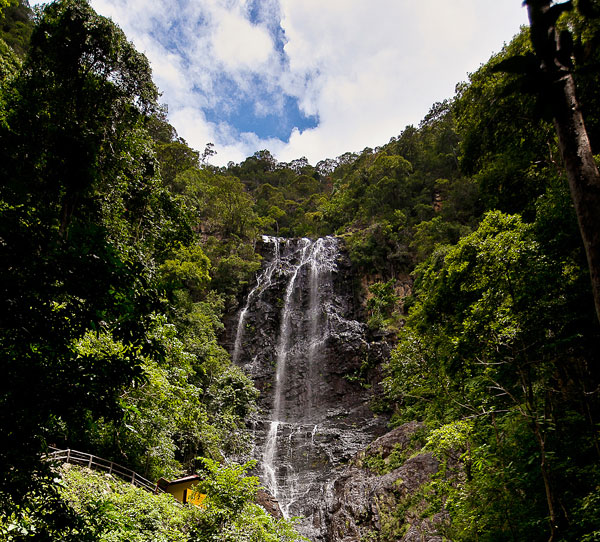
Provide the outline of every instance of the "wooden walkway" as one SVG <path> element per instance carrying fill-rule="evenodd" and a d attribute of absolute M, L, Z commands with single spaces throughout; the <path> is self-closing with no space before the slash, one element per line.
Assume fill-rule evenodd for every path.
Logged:
<path fill-rule="evenodd" d="M 155 484 L 138 474 L 134 471 L 111 461 L 89 454 L 75 450 L 69 449 L 58 449 L 50 446 L 50 451 L 46 457 L 49 461 L 63 462 L 82 466 L 116 476 L 136 486 L 152 493 L 166 493 Z"/>

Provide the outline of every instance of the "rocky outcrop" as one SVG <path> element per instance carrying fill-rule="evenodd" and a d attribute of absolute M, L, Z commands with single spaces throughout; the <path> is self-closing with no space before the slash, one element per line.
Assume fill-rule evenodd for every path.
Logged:
<path fill-rule="evenodd" d="M 418 438 L 422 425 L 416 422 L 411 422 L 383 435 L 355 457 L 335 483 L 328 525 L 327 542 L 361 542 L 365 540 L 376 540 L 380 542 L 442 542 L 442 537 L 438 534 L 439 526 L 444 519 L 441 515 L 423 521 L 420 516 L 426 506 L 418 492 L 438 470 L 438 461 L 429 453 L 419 451 L 421 445 Z"/>
<path fill-rule="evenodd" d="M 257 492 L 255 500 L 256 504 L 262 506 L 266 511 L 268 513 L 276 519 L 284 518 L 278 502 L 270 493 L 262 489 Z"/>

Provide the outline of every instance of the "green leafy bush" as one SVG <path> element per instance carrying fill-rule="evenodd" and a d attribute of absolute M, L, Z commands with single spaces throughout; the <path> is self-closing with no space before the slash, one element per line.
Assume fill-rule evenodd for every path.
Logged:
<path fill-rule="evenodd" d="M 369 288 L 370 295 L 367 299 L 366 307 L 369 313 L 369 317 L 367 323 L 370 329 L 383 329 L 395 327 L 399 324 L 399 312 L 398 310 L 399 298 L 394 289 L 395 283 L 394 279 L 387 282 L 379 282 L 372 284 Z"/>
<path fill-rule="evenodd" d="M 258 478 L 245 476 L 252 464 L 241 465 L 233 464 L 225 466 L 204 458 L 203 480 L 196 489 L 207 495 L 201 507 L 179 504 L 168 494 L 155 495 L 109 476 L 70 465 L 62 468 L 62 492 L 75 511 L 81 516 L 84 522 L 83 532 L 101 542 L 298 542 L 305 539 L 295 531 L 292 521 L 278 520 L 267 514 L 264 509 L 253 502 L 259 487 Z"/>

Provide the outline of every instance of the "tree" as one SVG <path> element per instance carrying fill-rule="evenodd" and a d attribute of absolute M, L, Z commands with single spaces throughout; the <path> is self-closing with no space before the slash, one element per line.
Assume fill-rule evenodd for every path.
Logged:
<path fill-rule="evenodd" d="M 576 91 L 576 87 L 573 75 L 572 52 L 573 43 L 571 34 L 568 30 L 558 31 L 557 21 L 563 13 L 573 8 L 573 1 L 556 4 L 551 0 L 525 0 L 530 21 L 530 33 L 542 83 L 541 90 L 547 94 L 558 136 L 560 150 L 569 182 L 570 189 L 588 261 L 597 315 L 600 321 L 600 211 L 600 173 L 595 162 Z M 593 3 L 588 1 L 578 3 L 582 15 L 593 13 Z"/>
<path fill-rule="evenodd" d="M 577 512 L 592 521 L 597 511 L 581 509 L 581 499 L 589 498 L 598 482 L 595 420 L 598 407 L 595 391 L 596 376 L 589 370 L 597 361 L 593 313 L 580 310 L 587 293 L 585 272 L 571 254 L 550 254 L 539 230 L 549 224 L 550 215 L 536 223 L 527 225 L 519 216 L 493 211 L 486 214 L 477 230 L 461 238 L 455 246 L 439 247 L 430 258 L 416 269 L 415 298 L 389 366 L 388 391 L 400 402 L 399 414 L 405 418 L 424 417 L 432 426 L 451 428 L 464 422 L 472 423 L 468 443 L 459 453 L 461 464 L 452 482 L 440 480 L 439 487 L 452 520 L 448 537 L 455 541 L 548 539 L 540 525 L 547 520 L 551 540 L 579 540 L 590 531 L 571 519 Z M 539 208 L 542 216 L 552 210 Z"/>
<path fill-rule="evenodd" d="M 275 519 L 253 501 L 259 486 L 257 478 L 245 475 L 252 463 L 244 465 L 233 464 L 221 465 L 206 459 L 202 471 L 203 482 L 196 488 L 206 496 L 202 507 L 178 505 L 170 495 L 154 495 L 121 481 L 107 478 L 100 473 L 89 472 L 77 467 L 63 468 L 64 493 L 85 523 L 79 533 L 95 535 L 93 539 L 102 542 L 154 542 L 158 541 L 183 542 L 296 542 L 307 540 L 295 531 L 293 520 Z M 82 535 L 81 540 L 90 540 Z M 0 535 L 4 533 L 0 524 Z"/>
<path fill-rule="evenodd" d="M 48 441 L 86 433 L 85 424 L 101 417 L 120 417 L 119 394 L 125 386 L 142 381 L 141 358 L 153 348 L 145 340 L 148 317 L 159 300 L 152 283 L 153 259 L 160 243 L 167 243 L 177 214 L 168 217 L 169 199 L 156 178 L 151 143 L 143 127 L 145 118 L 155 108 L 157 94 L 146 58 L 135 51 L 116 24 L 96 14 L 85 0 L 63 0 L 47 5 L 40 17 L 24 67 L 11 85 L 5 125 L 0 129 L 0 296 L 3 309 L 0 321 L 0 343 L 3 380 L 0 384 L 0 427 L 4 437 L 0 447 L 0 496 L 3 513 L 21 501 L 39 478 L 33 476 L 46 468 L 39 458 Z"/>
<path fill-rule="evenodd" d="M 7 7 L 14 3 L 14 0 L 0 0 L 0 16 L 2 11 L 2 10 Z"/>
<path fill-rule="evenodd" d="M 19 58 L 23 58 L 28 50 L 29 42 L 33 28 L 33 13 L 26 0 L 2 0 L 0 3 L 0 38 L 5 41 Z"/>
<path fill-rule="evenodd" d="M 60 232 L 65 235 L 74 212 L 91 190 L 100 183 L 114 183 L 123 164 L 122 150 L 132 143 L 127 137 L 144 116 L 155 110 L 158 93 L 152 81 L 148 61 L 126 39 L 122 31 L 108 19 L 98 16 L 85 0 L 67 0 L 48 5 L 31 40 L 31 51 L 25 64 L 20 84 L 21 102 L 17 104 L 13 127 L 18 143 L 29 146 L 24 175 L 28 187 L 43 191 L 46 197 L 59 196 L 61 211 Z M 154 167 L 150 162 L 144 167 Z"/>

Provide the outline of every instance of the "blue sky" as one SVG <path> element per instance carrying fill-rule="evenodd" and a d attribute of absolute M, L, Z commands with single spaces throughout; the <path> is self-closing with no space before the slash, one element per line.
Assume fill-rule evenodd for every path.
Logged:
<path fill-rule="evenodd" d="M 111 17 L 151 62 L 154 78 L 169 109 L 169 120 L 192 147 L 202 150 L 207 142 L 213 142 L 218 154 L 211 160 L 216 164 L 240 161 L 260 149 L 268 149 L 282 162 L 306 156 L 311 163 L 382 144 L 400 133 L 407 124 L 418 124 L 433 103 L 453 96 L 455 86 L 508 41 L 526 21 L 526 11 L 517 0 L 91 0 L 92 5 L 100 14 Z"/>

